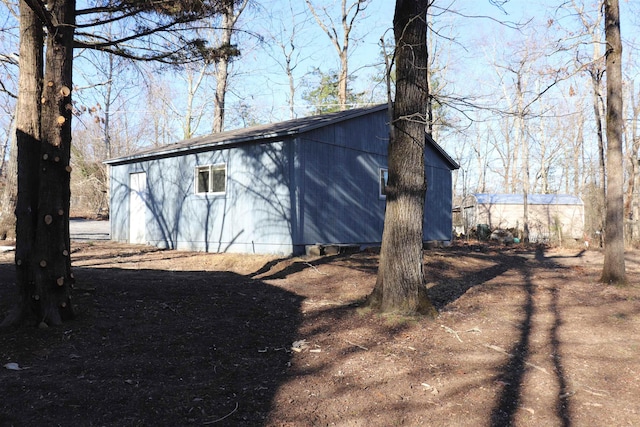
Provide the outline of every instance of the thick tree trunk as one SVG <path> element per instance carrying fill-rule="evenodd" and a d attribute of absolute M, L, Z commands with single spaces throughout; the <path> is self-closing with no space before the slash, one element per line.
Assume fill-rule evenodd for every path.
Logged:
<path fill-rule="evenodd" d="M 427 0 L 397 0 L 394 21 L 394 29 L 396 41 L 396 64 L 397 84 L 396 99 L 393 109 L 393 120 L 388 153 L 389 178 L 388 182 L 386 210 L 379 269 L 375 288 L 368 301 L 371 307 L 386 312 L 395 312 L 405 314 L 422 314 L 436 316 L 437 312 L 429 300 L 424 282 L 423 259 L 423 227 L 424 205 L 426 188 L 424 155 L 427 123 L 426 111 L 428 99 L 426 34 L 426 14 L 428 6 Z"/>
<path fill-rule="evenodd" d="M 22 297 L 19 309 L 6 323 L 16 323 L 30 318 L 41 325 L 60 324 L 64 319 L 74 317 L 70 297 L 70 291 L 73 281 L 71 270 L 69 229 L 71 117 L 72 51 L 75 5 L 73 0 L 54 3 L 51 13 L 57 26 L 46 38 L 45 78 L 41 79 L 42 61 L 42 36 L 35 33 L 43 24 L 31 22 L 29 29 L 22 33 L 26 51 L 40 58 L 28 63 L 25 67 L 32 80 L 40 85 L 34 92 L 27 90 L 28 97 L 37 94 L 36 108 L 32 103 L 21 105 L 21 112 L 32 118 L 34 127 L 39 129 L 24 127 L 18 129 L 18 183 L 16 261 L 17 283 Z M 21 8 L 21 21 L 31 15 L 25 6 L 24 15 Z M 21 79 L 24 68 L 21 62 Z M 20 92 L 19 97 L 26 93 Z"/>
<path fill-rule="evenodd" d="M 605 283 L 626 284 L 626 279 L 624 253 L 623 180 L 622 134 L 623 130 L 622 75 L 621 59 L 622 55 L 618 0 L 608 0 L 605 4 L 605 30 L 607 46 L 606 63 L 607 87 L 607 125 L 606 129 L 607 141 L 607 176 L 604 263 L 601 281 Z"/>
<path fill-rule="evenodd" d="M 16 225 L 16 277 L 20 294 L 20 299 L 13 313 L 6 317 L 2 325 L 20 323 L 27 317 L 36 317 L 37 304 L 33 296 L 37 294 L 34 281 L 30 279 L 29 267 L 36 219 L 38 183 L 37 172 L 40 144 L 40 102 L 42 86 L 43 60 L 43 25 L 26 3 L 22 0 L 19 5 L 20 15 L 20 29 L 18 97 L 16 108 L 17 181 L 17 195 L 15 207 Z"/>

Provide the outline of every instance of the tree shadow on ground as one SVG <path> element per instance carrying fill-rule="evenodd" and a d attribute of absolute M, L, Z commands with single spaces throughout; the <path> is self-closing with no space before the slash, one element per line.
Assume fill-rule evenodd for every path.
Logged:
<path fill-rule="evenodd" d="M 535 301 L 536 291 L 530 269 L 524 262 L 519 268 L 523 277 L 525 296 L 523 307 L 523 318 L 518 327 L 519 333 L 519 339 L 510 350 L 508 362 L 499 369 L 501 382 L 503 387 L 491 415 L 491 426 L 498 427 L 513 425 L 515 421 L 515 417 L 522 400 L 522 385 L 528 366 L 528 360 L 530 353 L 530 339 L 536 307 Z M 550 291 L 551 297 L 549 308 L 553 317 L 552 325 L 549 331 L 549 338 L 552 349 L 552 358 L 559 392 L 556 401 L 556 411 L 562 426 L 567 427 L 571 425 L 569 396 L 566 375 L 563 367 L 560 341 L 558 337 L 558 331 L 562 321 L 558 305 L 558 297 L 557 288 L 554 284 Z M 560 269 L 564 267 L 545 258 L 543 248 L 538 246 L 535 253 L 535 262 L 546 263 L 548 267 Z"/>
<path fill-rule="evenodd" d="M 524 264 L 525 259 L 519 256 L 505 255 L 495 255 L 491 258 L 496 264 L 481 271 L 476 271 L 462 276 L 454 281 L 447 279 L 443 279 L 439 281 L 433 286 L 428 289 L 428 295 L 436 309 L 440 310 L 456 300 L 466 293 L 469 289 L 483 284 L 498 276 L 503 274 L 510 269 Z M 488 259 L 485 255 L 481 259 Z"/>
<path fill-rule="evenodd" d="M 496 427 L 501 426 L 508 426 L 513 424 L 515 415 L 520 405 L 523 380 L 527 367 L 526 363 L 530 352 L 530 348 L 529 344 L 532 326 L 532 322 L 534 313 L 534 289 L 528 269 L 523 266 L 521 270 L 524 276 L 525 301 L 523 307 L 524 316 L 522 322 L 518 325 L 519 335 L 519 339 L 509 352 L 510 358 L 508 362 L 499 369 L 500 375 L 500 382 L 504 385 L 498 398 L 497 403 L 492 412 L 491 419 L 491 425 Z"/>
<path fill-rule="evenodd" d="M 3 398 L 0 404 L 0 425 L 138 425 L 183 425 L 191 423 L 253 426 L 262 424 L 269 413 L 274 395 L 285 378 L 291 357 L 291 343 L 295 341 L 300 321 L 301 297 L 263 282 L 228 272 L 216 272 L 100 269 L 76 267 L 74 271 L 79 282 L 92 292 L 77 290 L 74 298 L 82 309 L 76 319 L 59 328 L 44 330 L 25 328 L 0 331 L 0 361 L 15 362 L 28 369 L 2 372 Z M 0 311 L 5 311 L 13 296 L 13 265 L 0 265 Z"/>
<path fill-rule="evenodd" d="M 307 269 L 315 269 L 320 266 L 327 264 L 343 264 L 348 267 L 362 271 L 373 273 L 377 272 L 377 258 L 372 260 L 373 257 L 366 253 L 349 254 L 349 253 L 344 254 L 326 255 L 315 258 L 307 258 L 303 257 L 295 258 L 280 258 L 268 262 L 248 277 L 256 277 L 263 280 L 283 279 Z"/>
<path fill-rule="evenodd" d="M 529 365 L 528 361 L 530 354 L 530 339 L 536 307 L 534 298 L 536 291 L 527 258 L 518 255 L 502 254 L 491 254 L 491 260 L 496 263 L 490 267 L 464 275 L 455 280 L 441 279 L 427 291 L 435 307 L 440 310 L 464 295 L 469 289 L 482 285 L 512 269 L 518 271 L 523 280 L 524 300 L 522 307 L 523 319 L 517 326 L 518 332 L 518 341 L 508 350 L 509 361 L 498 369 L 500 382 L 503 386 L 491 415 L 491 425 L 495 427 L 513 425 L 517 411 L 521 403 L 523 380 Z M 559 392 L 557 398 L 556 409 L 559 420 L 564 427 L 571 426 L 569 393 L 567 381 L 562 361 L 561 343 L 558 334 L 563 321 L 558 304 L 558 289 L 554 286 L 550 291 L 549 310 L 554 319 L 549 330 L 549 338 L 552 349 L 552 359 Z M 543 263 L 550 269 L 558 270 L 567 268 L 553 261 L 559 256 L 546 258 L 543 247 L 537 247 L 532 262 Z M 581 257 L 583 252 L 570 257 Z M 483 259 L 487 259 L 486 255 L 478 255 Z"/>

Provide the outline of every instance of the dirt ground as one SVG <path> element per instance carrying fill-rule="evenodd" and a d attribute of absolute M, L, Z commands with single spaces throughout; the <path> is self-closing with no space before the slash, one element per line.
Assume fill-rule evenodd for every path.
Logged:
<path fill-rule="evenodd" d="M 601 252 L 463 244 L 424 252 L 429 292 L 441 315 L 435 321 L 378 315 L 358 306 L 375 282 L 377 254 L 373 252 L 327 257 L 277 259 L 272 257 L 179 252 L 105 242 L 75 242 L 72 260 L 78 283 L 73 295 L 79 316 L 63 326 L 44 329 L 26 327 L 0 331 L 0 421 L 0 426 L 170 426 L 193 425 L 249 426 L 638 426 L 640 417 L 640 251 L 627 253 L 628 288 L 598 284 L 603 258 Z M 0 253 L 0 316 L 5 314 L 15 296 L 13 252 Z"/>

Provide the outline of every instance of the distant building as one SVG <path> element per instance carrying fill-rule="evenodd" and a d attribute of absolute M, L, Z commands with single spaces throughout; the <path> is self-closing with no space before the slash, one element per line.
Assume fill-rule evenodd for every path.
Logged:
<path fill-rule="evenodd" d="M 290 254 L 303 253 L 308 245 L 321 244 L 380 245 L 385 207 L 384 188 L 387 176 L 388 123 L 386 105 L 381 105 L 213 134 L 107 161 L 110 171 L 110 206 L 111 238 L 117 241 L 149 244 L 167 248 L 216 252 L 270 253 Z M 427 137 L 426 158 L 427 193 L 423 237 L 425 241 L 447 241 L 451 239 L 452 186 L 451 171 L 459 166 L 434 141 Z"/>
<path fill-rule="evenodd" d="M 528 217 L 529 237 L 532 242 L 553 240 L 572 239 L 582 239 L 584 235 L 584 205 L 581 199 L 577 196 L 561 194 L 529 194 L 527 198 L 528 204 Z M 470 230 L 477 230 L 478 226 L 486 226 L 489 230 L 504 229 L 514 229 L 521 233 L 524 223 L 524 194 L 488 194 L 482 193 L 469 195 L 464 199 L 461 208 L 462 220 L 466 233 Z"/>

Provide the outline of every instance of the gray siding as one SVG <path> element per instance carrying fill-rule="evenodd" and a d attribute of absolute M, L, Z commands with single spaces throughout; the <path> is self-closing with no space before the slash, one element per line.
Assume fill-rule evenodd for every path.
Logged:
<path fill-rule="evenodd" d="M 327 243 L 371 244 L 380 244 L 384 220 L 385 200 L 379 198 L 379 185 L 378 180 L 379 168 L 387 166 L 386 157 L 388 134 L 386 123 L 386 112 L 382 111 L 345 122 L 315 130 L 302 135 L 300 147 L 304 173 L 302 184 L 302 239 L 301 244 Z"/>
<path fill-rule="evenodd" d="M 132 164 L 113 166 L 111 175 L 112 211 L 112 239 L 120 241 L 129 241 L 129 173 L 143 171 L 147 173 L 148 192 L 144 197 L 147 209 L 145 215 L 146 241 L 150 244 L 168 248 L 221 252 L 291 253 L 295 217 L 289 185 L 290 144 L 283 142 L 276 142 L 268 144 L 245 145 L 240 147 L 174 157 L 168 157 Z M 195 194 L 195 166 L 227 163 L 227 190 L 225 195 Z"/>
<path fill-rule="evenodd" d="M 384 222 L 385 200 L 379 197 L 379 168 L 386 168 L 388 132 L 386 110 L 377 110 L 341 121 L 330 121 L 290 135 L 260 139 L 251 132 L 251 141 L 224 143 L 222 134 L 215 136 L 216 145 L 189 147 L 184 143 L 175 144 L 179 150 L 172 150 L 170 146 L 158 151 L 149 150 L 146 154 L 111 161 L 111 234 L 114 241 L 129 241 L 129 178 L 131 173 L 143 172 L 147 174 L 147 191 L 142 196 L 145 206 L 144 218 L 145 242 L 165 248 L 220 252 L 271 253 L 289 254 L 302 252 L 305 245 L 320 243 L 343 243 L 373 245 L 380 244 Z M 424 224 L 424 240 L 451 240 L 451 165 L 437 149 L 427 144 L 427 195 Z M 221 163 L 227 164 L 227 192 L 223 195 L 195 193 L 195 167 Z M 229 135 L 239 136 L 242 131 L 235 131 Z"/>
<path fill-rule="evenodd" d="M 452 179 L 450 167 L 444 159 L 438 155 L 437 150 L 433 147 L 427 144 L 425 151 L 425 160 L 427 188 L 423 232 L 425 241 L 450 241 L 452 236 Z"/>
<path fill-rule="evenodd" d="M 378 169 L 387 165 L 383 156 L 359 152 L 336 146 L 333 150 L 325 150 L 322 144 L 305 144 L 304 156 L 305 168 L 303 199 L 303 244 L 322 243 L 347 243 L 374 244 L 380 242 L 384 215 L 385 201 L 379 198 Z"/>

